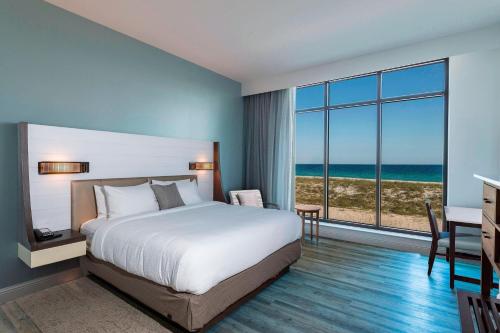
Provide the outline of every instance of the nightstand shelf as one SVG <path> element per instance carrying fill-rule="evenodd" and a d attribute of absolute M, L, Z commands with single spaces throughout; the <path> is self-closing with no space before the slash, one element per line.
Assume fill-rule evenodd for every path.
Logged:
<path fill-rule="evenodd" d="M 86 253 L 86 237 L 78 232 L 68 229 L 69 230 L 57 231 L 63 234 L 62 236 L 54 239 L 41 242 L 34 241 L 30 244 L 29 248 L 18 242 L 18 257 L 31 268 L 37 267 L 61 261 L 85 255 Z"/>

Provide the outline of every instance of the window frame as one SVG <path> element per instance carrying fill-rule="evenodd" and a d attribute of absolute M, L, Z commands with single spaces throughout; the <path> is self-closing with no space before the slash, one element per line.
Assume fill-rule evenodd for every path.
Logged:
<path fill-rule="evenodd" d="M 296 114 L 322 111 L 324 112 L 323 175 L 323 216 L 319 219 L 323 222 L 355 226 L 378 230 L 428 236 L 431 232 L 426 232 L 383 226 L 381 223 L 381 202 L 382 196 L 381 189 L 382 127 L 382 106 L 385 104 L 406 101 L 442 97 L 444 104 L 444 119 L 443 176 L 442 184 L 443 188 L 443 223 L 445 223 L 444 214 L 444 208 L 447 203 L 448 177 L 448 131 L 449 67 L 449 58 L 444 58 L 415 64 L 397 67 L 356 75 L 299 86 L 296 89 L 318 85 L 323 85 L 324 102 L 323 106 L 305 109 L 295 110 Z M 367 224 L 359 222 L 330 219 L 328 215 L 329 206 L 328 201 L 330 191 L 328 182 L 329 174 L 329 155 L 330 111 L 333 110 L 357 107 L 376 105 L 377 111 L 376 164 L 376 190 L 375 225 Z M 433 64 L 442 62 L 444 66 L 444 90 L 436 92 L 423 93 L 386 98 L 382 98 L 383 74 L 389 72 Z M 372 100 L 334 105 L 329 105 L 329 99 L 330 83 L 362 77 L 376 75 L 377 79 L 377 98 Z"/>

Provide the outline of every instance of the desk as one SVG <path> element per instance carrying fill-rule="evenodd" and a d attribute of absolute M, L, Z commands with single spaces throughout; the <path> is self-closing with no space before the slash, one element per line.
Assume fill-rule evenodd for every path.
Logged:
<path fill-rule="evenodd" d="M 450 275 L 450 288 L 454 289 L 454 281 L 456 280 L 478 284 L 480 284 L 480 280 L 473 278 L 457 275 L 455 273 L 455 248 L 456 228 L 457 226 L 474 228 L 482 228 L 482 209 L 458 207 L 445 207 L 445 214 L 448 225 L 450 235 L 449 253 Z"/>

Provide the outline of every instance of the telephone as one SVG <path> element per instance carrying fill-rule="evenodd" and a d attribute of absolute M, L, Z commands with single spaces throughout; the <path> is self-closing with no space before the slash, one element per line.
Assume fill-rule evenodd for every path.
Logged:
<path fill-rule="evenodd" d="M 63 235 L 60 233 L 55 233 L 50 230 L 51 229 L 46 228 L 43 228 L 39 229 L 34 229 L 34 231 L 35 237 L 37 241 L 44 241 L 60 237 Z"/>

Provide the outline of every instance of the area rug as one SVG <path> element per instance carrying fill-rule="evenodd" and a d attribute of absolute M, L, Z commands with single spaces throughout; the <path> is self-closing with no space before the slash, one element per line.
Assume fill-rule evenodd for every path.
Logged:
<path fill-rule="evenodd" d="M 7 303 L 1 306 L 4 317 L 9 320 L 16 332 L 34 332 L 53 333 L 82 332 L 91 333 L 104 332 L 108 333 L 121 332 L 172 332 L 150 317 L 137 309 L 98 284 L 87 278 L 81 278 L 70 282 L 43 290 Z"/>

